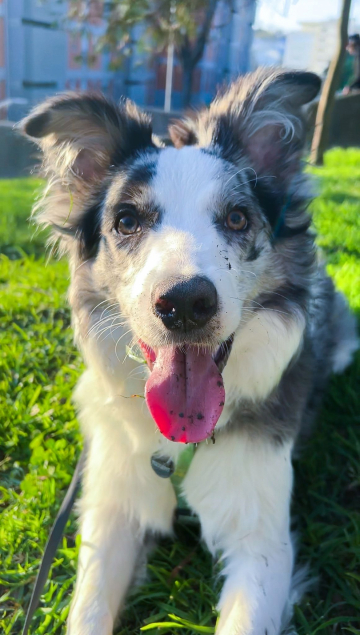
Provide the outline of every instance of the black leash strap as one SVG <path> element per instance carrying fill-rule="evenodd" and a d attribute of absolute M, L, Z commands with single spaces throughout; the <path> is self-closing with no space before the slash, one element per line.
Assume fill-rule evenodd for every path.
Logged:
<path fill-rule="evenodd" d="M 31 620 L 39 604 L 40 597 L 47 580 L 48 574 L 57 549 L 74 503 L 81 481 L 81 476 L 85 461 L 85 450 L 83 450 L 77 463 L 73 477 L 53 525 L 48 539 L 34 586 L 23 629 L 22 635 L 27 635 Z"/>

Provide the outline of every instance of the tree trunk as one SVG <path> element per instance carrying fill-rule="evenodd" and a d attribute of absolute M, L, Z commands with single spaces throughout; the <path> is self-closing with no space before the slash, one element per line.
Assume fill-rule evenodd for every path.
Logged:
<path fill-rule="evenodd" d="M 192 89 L 193 75 L 195 66 L 188 64 L 190 65 L 183 66 L 183 108 L 185 109 L 189 108 L 191 103 Z"/>
<path fill-rule="evenodd" d="M 338 88 L 339 84 L 342 67 L 345 56 L 346 46 L 348 39 L 348 26 L 351 0 L 342 0 L 342 4 L 341 15 L 339 20 L 338 45 L 336 53 L 332 61 L 325 81 L 320 99 L 316 116 L 315 127 L 311 150 L 311 162 L 315 165 L 322 165 L 324 153 L 327 147 L 329 136 L 329 131 L 336 89 Z"/>
<path fill-rule="evenodd" d="M 189 107 L 191 102 L 193 76 L 195 68 L 201 59 L 203 55 L 211 28 L 218 1 L 219 0 L 208 0 L 208 3 L 203 22 L 200 27 L 196 40 L 192 46 L 191 44 L 187 35 L 186 35 L 182 44 L 178 52 L 179 59 L 181 60 L 183 71 L 183 104 L 184 108 Z"/>

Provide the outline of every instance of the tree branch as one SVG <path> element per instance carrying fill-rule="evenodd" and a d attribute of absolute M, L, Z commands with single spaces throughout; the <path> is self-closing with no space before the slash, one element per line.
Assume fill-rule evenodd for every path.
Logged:
<path fill-rule="evenodd" d="M 217 6 L 218 0 L 210 0 L 208 6 L 204 21 L 202 25 L 199 33 L 196 40 L 193 52 L 192 59 L 194 67 L 199 61 L 202 57 L 204 50 L 205 46 L 207 42 L 215 12 Z"/>

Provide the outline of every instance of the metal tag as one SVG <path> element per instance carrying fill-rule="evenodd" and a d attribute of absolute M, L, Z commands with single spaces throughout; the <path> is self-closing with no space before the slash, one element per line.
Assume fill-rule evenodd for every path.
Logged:
<path fill-rule="evenodd" d="M 151 456 L 151 464 L 152 468 L 157 475 L 162 478 L 169 478 L 174 473 L 175 469 L 174 463 L 172 459 L 168 457 L 165 457 L 155 454 Z"/>

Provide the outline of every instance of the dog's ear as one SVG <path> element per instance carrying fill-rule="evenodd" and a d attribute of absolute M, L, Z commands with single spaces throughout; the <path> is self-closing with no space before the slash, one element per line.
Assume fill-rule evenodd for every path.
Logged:
<path fill-rule="evenodd" d="M 132 102 L 125 102 L 119 106 L 109 101 L 103 95 L 68 93 L 48 100 L 35 109 L 20 124 L 21 130 L 41 147 L 45 156 L 45 167 L 61 176 L 69 179 L 78 178 L 88 185 L 102 178 L 111 165 L 119 165 L 132 154 L 152 144 L 152 132 L 150 120 L 146 115 L 140 112 Z"/>
<path fill-rule="evenodd" d="M 214 146 L 225 159 L 235 162 L 245 155 L 249 158 L 251 167 L 260 175 L 273 176 L 283 183 L 295 173 L 299 166 L 299 161 L 305 138 L 305 127 L 302 112 L 302 106 L 312 100 L 320 90 L 321 82 L 318 76 L 309 72 L 286 72 L 280 69 L 260 69 L 254 73 L 241 77 L 222 93 L 218 95 L 208 110 L 203 111 L 191 129 L 200 147 Z M 185 120 L 182 131 L 180 137 L 187 138 L 183 129 L 189 128 Z"/>
<path fill-rule="evenodd" d="M 290 72 L 261 70 L 254 74 L 242 78 L 230 88 L 230 91 L 213 104 L 213 116 L 218 116 L 218 124 L 215 128 L 212 142 L 223 146 L 225 154 L 238 150 L 248 155 L 257 174 L 273 176 L 283 183 L 293 176 L 299 167 L 299 161 L 305 138 L 305 128 L 301 107 L 315 97 L 320 89 L 321 83 L 317 75 L 307 72 Z"/>
<path fill-rule="evenodd" d="M 99 193 L 107 176 L 130 157 L 141 150 L 153 147 L 151 122 L 148 116 L 140 112 L 132 102 L 127 101 L 117 105 L 98 94 L 82 93 L 67 93 L 48 100 L 33 110 L 20 124 L 20 130 L 38 144 L 43 151 L 43 173 L 48 181 L 44 197 L 37 207 L 37 219 L 40 224 L 52 226 L 56 234 L 63 235 L 63 244 L 70 241 L 72 236 L 82 235 L 79 228 L 89 208 L 95 211 L 99 206 Z"/>
<path fill-rule="evenodd" d="M 320 90 L 321 82 L 318 76 L 309 72 L 281 72 L 255 86 L 249 97 L 246 115 L 241 131 L 241 139 L 244 149 L 251 159 L 254 167 L 258 174 L 273 176 L 283 183 L 292 178 L 299 168 L 299 164 L 305 140 L 306 128 L 302 112 L 302 107 L 316 96 Z"/>

